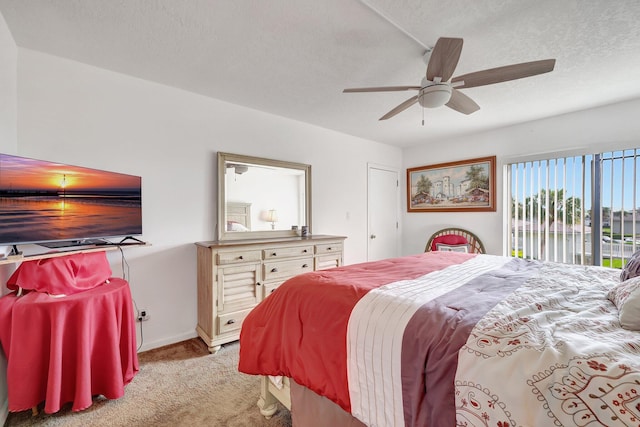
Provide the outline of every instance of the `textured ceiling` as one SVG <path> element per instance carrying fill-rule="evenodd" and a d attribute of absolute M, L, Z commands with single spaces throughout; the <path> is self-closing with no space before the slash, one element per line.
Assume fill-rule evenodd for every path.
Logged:
<path fill-rule="evenodd" d="M 18 46 L 70 59 L 357 136 L 399 146 L 426 144 L 445 138 L 640 97 L 640 0 L 451 0 L 444 2 L 429 0 L 235 0 L 0 0 L 0 9 Z M 557 61 L 553 72 L 521 80 L 462 90 L 480 105 L 480 111 L 467 116 L 444 107 L 423 110 L 415 105 L 387 122 L 377 119 L 414 93 L 402 92 L 342 94 L 345 87 L 404 85 L 419 85 L 426 68 L 421 55 L 441 36 L 464 38 L 464 45 L 455 75 L 509 64 L 556 57 Z"/>

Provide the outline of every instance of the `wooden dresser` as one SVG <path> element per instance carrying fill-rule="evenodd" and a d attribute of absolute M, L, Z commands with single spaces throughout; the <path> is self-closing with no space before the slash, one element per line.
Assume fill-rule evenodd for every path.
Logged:
<path fill-rule="evenodd" d="M 265 298 L 287 279 L 302 273 L 335 267 L 343 265 L 343 244 L 345 237 L 325 235 L 313 235 L 306 237 L 287 237 L 270 239 L 197 242 L 197 303 L 198 317 L 197 332 L 212 353 L 218 352 L 222 344 L 239 339 L 240 330 L 244 319 L 254 306 Z"/>

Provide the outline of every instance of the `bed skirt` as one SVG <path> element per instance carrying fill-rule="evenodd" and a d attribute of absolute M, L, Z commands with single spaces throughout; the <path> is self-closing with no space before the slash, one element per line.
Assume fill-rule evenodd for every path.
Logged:
<path fill-rule="evenodd" d="M 291 415 L 293 427 L 333 427 L 337 426 L 346 427 L 367 427 L 363 423 L 345 411 L 338 405 L 325 397 L 319 395 L 307 388 L 298 384 L 293 380 L 285 377 L 280 389 L 266 376 L 262 376 L 261 381 L 261 396 L 258 403 L 261 412 L 266 418 L 270 418 L 277 410 L 276 400 L 291 411 Z"/>
<path fill-rule="evenodd" d="M 364 424 L 350 414 L 346 412 L 338 405 L 325 397 L 319 395 L 307 388 L 298 384 L 291 380 L 291 396 L 292 408 L 291 413 L 293 427 L 333 427 L 337 426 L 346 427 L 366 427 Z"/>

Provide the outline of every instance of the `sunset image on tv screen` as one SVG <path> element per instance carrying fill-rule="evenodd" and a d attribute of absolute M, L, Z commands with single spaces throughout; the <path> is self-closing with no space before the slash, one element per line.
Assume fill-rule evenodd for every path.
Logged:
<path fill-rule="evenodd" d="M 15 156 L 0 153 L 0 214 L 3 218 L 0 228 L 0 244 L 47 241 L 133 235 L 142 234 L 141 201 L 141 177 L 101 170 Z"/>

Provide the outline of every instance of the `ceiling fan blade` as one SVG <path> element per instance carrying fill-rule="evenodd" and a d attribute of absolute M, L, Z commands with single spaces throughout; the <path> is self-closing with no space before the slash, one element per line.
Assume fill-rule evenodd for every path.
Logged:
<path fill-rule="evenodd" d="M 479 110 L 480 108 L 478 104 L 469 97 L 461 92 L 453 88 L 450 100 L 444 105 L 454 110 L 467 115 Z"/>
<path fill-rule="evenodd" d="M 418 90 L 422 88 L 419 86 L 389 86 L 385 87 L 379 87 L 357 88 L 352 88 L 344 89 L 342 93 L 370 92 L 376 92 L 395 91 Z"/>
<path fill-rule="evenodd" d="M 436 43 L 432 51 L 427 68 L 426 76 L 429 81 L 434 81 L 434 78 L 441 77 L 442 81 L 445 82 L 451 78 L 459 60 L 461 54 L 463 43 L 463 39 L 459 38 L 439 38 Z"/>
<path fill-rule="evenodd" d="M 385 120 L 390 118 L 405 110 L 414 104 L 418 102 L 418 95 L 415 95 L 397 106 L 380 118 L 379 120 Z"/>
<path fill-rule="evenodd" d="M 553 70 L 555 65 L 555 59 L 542 60 L 524 63 L 516 64 L 470 73 L 453 78 L 451 83 L 463 82 L 463 85 L 454 85 L 458 89 L 488 85 L 528 77 L 549 72 Z"/>

